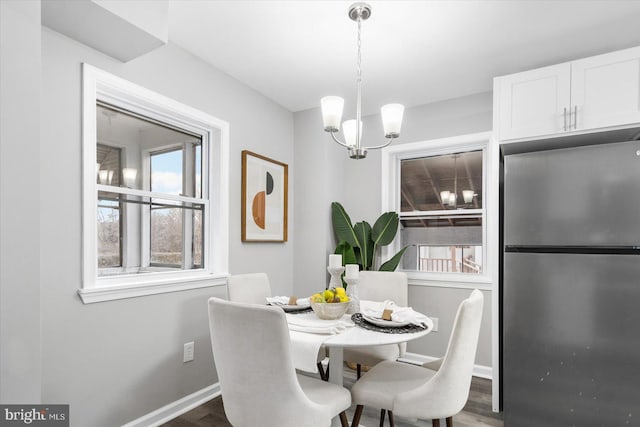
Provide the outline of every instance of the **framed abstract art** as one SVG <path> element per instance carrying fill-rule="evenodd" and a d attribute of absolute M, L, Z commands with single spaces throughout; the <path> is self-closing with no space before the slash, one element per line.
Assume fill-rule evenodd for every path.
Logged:
<path fill-rule="evenodd" d="M 288 165 L 249 151 L 245 150 L 242 153 L 242 242 L 287 242 L 288 179 Z"/>

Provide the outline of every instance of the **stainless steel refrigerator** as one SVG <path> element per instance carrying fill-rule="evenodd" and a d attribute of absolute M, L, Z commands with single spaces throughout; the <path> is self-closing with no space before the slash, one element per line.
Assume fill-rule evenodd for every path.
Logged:
<path fill-rule="evenodd" d="M 505 427 L 552 426 L 640 426 L 640 140 L 509 155 L 503 158 L 503 246 L 501 302 L 502 326 L 502 392 Z"/>

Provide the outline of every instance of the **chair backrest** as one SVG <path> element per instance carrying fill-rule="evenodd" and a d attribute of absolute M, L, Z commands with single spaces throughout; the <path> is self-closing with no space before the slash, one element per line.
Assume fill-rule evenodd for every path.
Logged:
<path fill-rule="evenodd" d="M 408 279 L 406 274 L 402 272 L 363 271 L 359 273 L 360 280 L 358 286 L 358 292 L 360 300 L 382 301 L 389 300 L 393 301 L 399 306 L 408 306 Z M 398 344 L 400 357 L 404 356 L 407 346 L 406 342 Z"/>
<path fill-rule="evenodd" d="M 289 333 L 284 311 L 280 308 L 271 306 L 232 302 L 210 297 L 208 304 L 210 331 L 214 359 L 221 389 L 225 413 L 231 424 L 236 427 L 271 426 L 329 426 L 332 414 L 327 414 L 322 406 L 308 399 L 302 390 L 297 379 L 291 356 Z"/>
<path fill-rule="evenodd" d="M 430 418 L 444 418 L 454 415 L 462 410 L 468 399 L 478 341 L 483 309 L 483 296 L 481 291 L 475 289 L 468 298 L 461 303 L 457 311 L 447 349 L 440 368 L 434 376 L 420 391 L 416 390 L 416 394 L 428 394 L 429 400 L 428 404 L 421 400 L 423 409 L 430 412 Z M 399 413 L 405 413 L 404 408 L 399 409 Z"/>
<path fill-rule="evenodd" d="M 407 306 L 408 302 L 408 282 L 407 275 L 402 272 L 366 271 L 360 271 L 359 276 L 358 292 L 360 299 L 365 300 L 377 301 L 392 300 L 399 306 Z"/>
<path fill-rule="evenodd" d="M 229 301 L 257 304 L 266 304 L 266 297 L 272 297 L 269 279 L 266 273 L 252 273 L 246 274 L 233 275 L 228 278 L 228 285 Z"/>

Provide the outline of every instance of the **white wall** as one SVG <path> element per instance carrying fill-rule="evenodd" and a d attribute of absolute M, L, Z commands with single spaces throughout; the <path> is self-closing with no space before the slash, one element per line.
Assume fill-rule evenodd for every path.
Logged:
<path fill-rule="evenodd" d="M 372 224 L 380 214 L 382 208 L 380 192 L 381 174 L 380 150 L 370 151 L 366 159 L 356 161 L 348 158 L 346 150 L 335 144 L 323 130 L 320 109 L 312 109 L 295 114 L 295 147 L 294 151 L 296 168 L 295 181 L 306 183 L 305 189 L 311 189 L 315 203 L 311 206 L 309 201 L 303 201 L 300 188 L 294 210 L 296 218 L 295 230 L 294 279 L 296 293 L 303 294 L 319 289 L 327 283 L 309 282 L 309 277 L 316 278 L 327 265 L 327 254 L 334 251 L 335 245 L 331 223 L 330 205 L 331 201 L 340 201 L 354 222 L 366 220 Z M 492 93 L 483 93 L 407 109 L 404 117 L 401 138 L 393 144 L 407 143 L 487 131 L 492 128 Z M 439 331 L 408 345 L 408 351 L 428 356 L 442 356 L 445 351 L 453 320 L 459 303 L 471 292 L 467 289 L 444 288 L 435 283 L 431 286 L 418 285 L 410 281 L 409 302 L 414 308 L 440 319 Z M 491 367 L 491 291 L 484 291 L 485 305 L 476 364 Z M 380 115 L 363 117 L 363 137 L 365 145 L 378 145 L 384 141 Z M 313 176 L 317 181 L 311 182 Z"/>
<path fill-rule="evenodd" d="M 40 10 L 40 2 L 0 1 L 0 350 L 0 403 L 39 403 L 41 391 L 40 296 L 40 271 L 39 216 L 41 191 L 39 186 L 41 157 L 39 150 L 40 130 Z"/>
<path fill-rule="evenodd" d="M 231 123 L 230 273 L 267 271 L 275 294 L 307 294 L 325 287 L 327 256 L 334 248 L 330 216 L 330 202 L 340 200 L 354 220 L 374 221 L 380 212 L 380 152 L 372 152 L 366 160 L 354 162 L 323 131 L 318 109 L 292 114 L 233 79 L 171 44 L 124 64 L 39 25 L 40 2 L 0 1 L 2 24 L 0 56 L 2 67 L 0 178 L 0 251 L 0 343 L 2 347 L 0 401 L 70 403 L 72 426 L 114 426 L 130 421 L 217 381 L 210 349 L 206 311 L 207 297 L 227 295 L 224 286 L 85 305 L 81 303 L 76 293 L 81 285 L 81 62 L 86 62 Z M 240 153 L 244 148 L 290 164 L 290 242 L 282 244 L 243 244 L 240 240 Z M 406 110 L 402 143 L 487 130 L 491 125 L 491 95 L 482 94 Z M 409 346 L 410 351 L 438 356 L 448 332 L 447 318 L 467 291 L 411 286 L 410 297 L 416 308 L 441 317 L 441 333 Z M 377 142 L 382 130 L 377 116 L 365 118 L 366 137 Z M 182 364 L 182 344 L 195 340 L 195 362 Z M 489 328 L 484 326 L 479 363 L 489 365 L 483 345 Z"/>
<path fill-rule="evenodd" d="M 125 64 L 97 52 L 51 30 L 42 28 L 42 73 L 36 77 L 42 80 L 42 127 L 40 180 L 31 184 L 42 194 L 40 208 L 41 236 L 30 236 L 34 246 L 40 245 L 42 256 L 42 401 L 71 404 L 71 425 L 95 427 L 121 425 L 217 382 L 209 341 L 206 302 L 210 296 L 226 297 L 226 287 L 208 288 L 84 305 L 75 294 L 81 285 L 81 63 L 85 62 L 229 122 L 231 147 L 230 206 L 230 273 L 265 271 L 270 275 L 274 292 L 285 295 L 292 292 L 293 243 L 265 244 L 242 244 L 240 237 L 241 150 L 248 149 L 289 164 L 293 164 L 293 118 L 290 112 L 175 46 L 170 44 Z M 182 364 L 183 342 L 195 341 L 195 361 Z"/>

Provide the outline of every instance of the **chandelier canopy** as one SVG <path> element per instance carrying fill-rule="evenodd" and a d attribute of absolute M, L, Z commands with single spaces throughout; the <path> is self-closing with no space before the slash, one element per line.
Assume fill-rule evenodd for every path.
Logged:
<path fill-rule="evenodd" d="M 381 107 L 381 113 L 385 138 L 390 139 L 385 143 L 377 146 L 363 147 L 362 142 L 361 97 L 362 74 L 361 63 L 361 24 L 371 16 L 371 6 L 365 3 L 355 3 L 349 7 L 349 18 L 357 23 L 357 73 L 356 118 L 342 123 L 344 142 L 339 140 L 335 135 L 339 131 L 344 105 L 344 99 L 337 96 L 327 96 L 321 99 L 321 106 L 325 131 L 330 133 L 335 142 L 348 149 L 349 155 L 352 159 L 360 159 L 366 157 L 368 149 L 379 149 L 389 145 L 394 139 L 399 137 L 404 110 L 404 106 L 400 104 L 388 104 Z"/>

